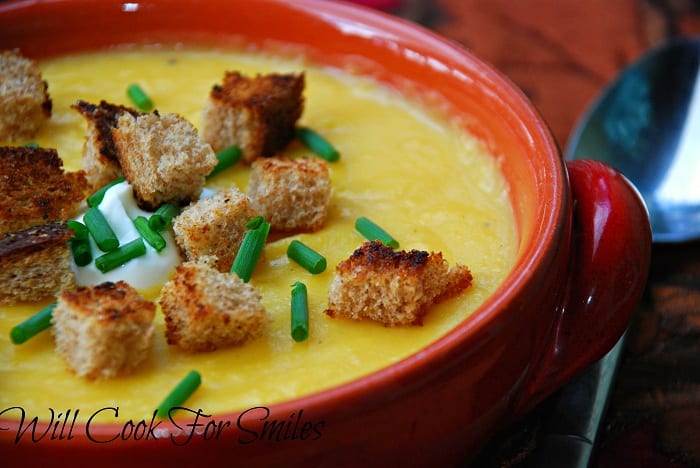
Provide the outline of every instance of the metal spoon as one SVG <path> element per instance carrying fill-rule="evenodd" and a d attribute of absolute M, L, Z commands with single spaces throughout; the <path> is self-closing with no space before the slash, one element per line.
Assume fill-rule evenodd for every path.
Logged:
<path fill-rule="evenodd" d="M 625 70 L 601 95 L 579 122 L 571 136 L 565 154 L 566 159 L 589 158 L 602 160 L 619 170 L 638 188 L 648 207 L 654 242 L 679 242 L 700 238 L 700 38 L 686 38 L 672 41 L 652 50 Z"/>
<path fill-rule="evenodd" d="M 654 242 L 679 242 L 700 238 L 700 38 L 686 39 L 672 41 L 652 50 L 621 73 L 619 77 L 607 87 L 576 126 L 565 151 L 566 159 L 592 158 L 604 161 L 617 169 L 635 184 L 647 204 Z M 552 412 L 546 425 L 537 459 L 537 467 L 585 467 L 589 466 L 600 426 L 603 419 L 626 340 L 626 332 L 609 353 L 559 391 L 552 399 Z"/>

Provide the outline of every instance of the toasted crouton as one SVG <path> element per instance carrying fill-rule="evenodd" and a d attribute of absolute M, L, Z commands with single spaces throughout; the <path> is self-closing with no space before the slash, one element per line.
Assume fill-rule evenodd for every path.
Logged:
<path fill-rule="evenodd" d="M 216 152 L 236 144 L 242 151 L 241 161 L 248 164 L 260 156 L 272 156 L 285 148 L 294 137 L 296 123 L 303 111 L 304 74 L 271 74 L 248 77 L 238 72 L 226 72 L 222 84 L 213 86 L 203 112 L 202 123 L 202 138 L 213 146 Z"/>
<path fill-rule="evenodd" d="M 63 290 L 74 287 L 75 281 L 74 274 L 70 267 L 70 249 L 67 243 L 72 236 L 72 231 L 63 224 L 57 222 L 0 235 L 0 304 L 12 304 L 25 301 L 36 301 L 54 296 Z"/>
<path fill-rule="evenodd" d="M 329 304 L 325 313 L 332 317 L 344 317 L 357 320 L 366 319 L 374 320 L 387 326 L 420 325 L 430 306 L 459 293 L 471 285 L 472 276 L 468 268 L 459 264 L 450 269 L 440 253 L 431 253 L 416 250 L 406 251 L 396 251 L 377 241 L 363 243 L 349 258 L 338 264 L 329 293 Z"/>
<path fill-rule="evenodd" d="M 89 183 L 93 190 L 99 189 L 121 176 L 122 173 L 118 158 L 116 146 L 112 137 L 112 129 L 116 127 L 119 116 L 123 113 L 128 113 L 133 116 L 142 114 L 131 108 L 102 101 L 97 105 L 80 100 L 71 107 L 79 112 L 87 121 L 86 137 L 83 149 L 83 166 Z"/>
<path fill-rule="evenodd" d="M 181 214 L 174 218 L 172 224 L 176 242 L 188 260 L 194 260 L 206 256 L 215 256 L 217 260 L 216 268 L 222 272 L 229 272 L 246 231 L 246 223 L 256 216 L 256 212 L 252 208 L 247 197 L 237 188 L 233 187 L 224 191 L 220 191 L 210 197 L 203 198 L 191 204 L 183 210 Z"/>
<path fill-rule="evenodd" d="M 118 158 L 125 178 L 133 187 L 135 197 L 140 207 L 152 211 L 164 203 L 182 205 L 199 198 L 206 177 L 217 164 L 217 159 L 210 145 L 201 140 L 192 124 L 185 119 L 175 114 L 143 114 L 135 117 L 127 112 L 119 115 L 117 127 L 112 129 L 112 134 L 117 150 Z"/>
<path fill-rule="evenodd" d="M 166 283 L 162 289 L 160 303 L 165 318 L 167 342 L 189 352 L 213 351 L 217 349 L 241 344 L 247 341 L 261 336 L 270 319 L 261 303 L 261 294 L 251 285 L 244 282 L 235 274 L 222 273 L 213 268 L 205 258 L 198 262 L 188 261 L 178 266 L 172 280 Z"/>
<path fill-rule="evenodd" d="M 7 141 L 11 142 L 33 138 L 43 122 L 51 117 L 52 102 L 49 96 L 47 82 L 43 80 L 40 70 L 36 62 L 26 58 L 14 51 L 1 51 L 0 56 L 0 141 Z"/>
<path fill-rule="evenodd" d="M 80 287 L 71 291 L 64 291 L 58 298 L 52 317 L 52 329 L 58 354 L 64 359 L 70 369 L 80 376 L 88 379 L 109 378 L 128 373 L 139 366 L 147 357 L 153 340 L 154 330 L 155 304 L 142 298 L 136 290 L 123 280 L 115 283 L 109 282 L 89 287 Z"/>
<path fill-rule="evenodd" d="M 54 149 L 22 147 L 0 147 L 0 234 L 60 220 L 66 219 L 74 214 L 79 204 L 85 197 L 87 189 L 87 182 L 83 171 L 64 173 L 62 161 Z"/>
<path fill-rule="evenodd" d="M 285 232 L 311 232 L 319 230 L 326 220 L 331 196 L 331 182 L 327 163 L 319 158 L 302 158 L 292 159 L 285 157 L 273 157 L 256 160 L 252 165 L 248 194 L 253 208 L 269 222 L 273 230 Z"/>

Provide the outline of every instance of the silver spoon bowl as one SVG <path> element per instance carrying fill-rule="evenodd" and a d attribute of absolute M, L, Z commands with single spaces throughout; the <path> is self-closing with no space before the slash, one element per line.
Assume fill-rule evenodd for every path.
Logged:
<path fill-rule="evenodd" d="M 602 160 L 620 171 L 636 186 L 647 204 L 654 242 L 668 243 L 700 239 L 700 38 L 686 38 L 672 41 L 652 50 L 624 71 L 619 78 L 609 85 L 580 120 L 569 139 L 565 154 L 566 159 L 586 158 Z"/>

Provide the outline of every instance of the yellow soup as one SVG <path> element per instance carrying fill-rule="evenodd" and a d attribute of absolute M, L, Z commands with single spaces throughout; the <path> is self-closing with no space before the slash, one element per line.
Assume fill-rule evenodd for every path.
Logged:
<path fill-rule="evenodd" d="M 185 405 L 214 414 L 269 404 L 309 394 L 347 382 L 401 360 L 441 336 L 461 322 L 493 292 L 508 273 L 515 257 L 516 229 L 506 183 L 498 168 L 498 162 L 472 137 L 437 112 L 364 78 L 312 66 L 302 60 L 236 52 L 154 48 L 146 50 L 121 50 L 61 58 L 40 63 L 53 103 L 53 116 L 34 140 L 44 146 L 57 148 L 68 170 L 80 169 L 86 121 L 69 107 L 79 99 L 97 103 L 101 100 L 130 106 L 124 90 L 135 81 L 147 91 L 161 113 L 176 112 L 199 127 L 204 104 L 212 85 L 221 81 L 225 70 L 239 70 L 245 73 L 306 71 L 305 108 L 300 123 L 324 134 L 341 152 L 341 160 L 330 164 L 333 192 L 329 219 L 322 231 L 276 240 L 267 245 L 251 281 L 263 296 L 263 304 L 274 320 L 265 336 L 244 346 L 192 355 L 166 345 L 162 315 L 156 315 L 156 338 L 148 360 L 133 374 L 109 380 L 88 381 L 73 375 L 55 352 L 51 332 L 45 332 L 22 345 L 13 345 L 9 338 L 10 329 L 49 302 L 0 308 L 0 410 L 21 406 L 29 417 L 48 418 L 50 411 L 80 410 L 80 418 L 86 418 L 102 407 L 119 407 L 119 420 L 149 417 L 170 389 L 193 368 L 201 372 L 202 384 Z M 354 220 L 363 215 L 375 221 L 399 240 L 402 249 L 440 250 L 451 265 L 457 262 L 467 265 L 474 275 L 473 285 L 466 292 L 431 309 L 421 327 L 386 328 L 377 323 L 332 319 L 323 313 L 335 267 L 365 240 L 354 229 Z M 309 339 L 297 344 L 290 335 L 290 286 L 300 280 L 308 286 L 310 322 Z M 329 269 L 314 276 L 286 258 L 286 247 L 295 237 L 327 257 Z M 207 185 L 217 190 L 234 184 L 246 193 L 249 169 L 239 165 L 216 176 Z M 285 153 L 294 156 L 308 153 L 299 143 L 292 143 Z M 19 411 L 7 411 L 2 417 L 20 418 Z"/>

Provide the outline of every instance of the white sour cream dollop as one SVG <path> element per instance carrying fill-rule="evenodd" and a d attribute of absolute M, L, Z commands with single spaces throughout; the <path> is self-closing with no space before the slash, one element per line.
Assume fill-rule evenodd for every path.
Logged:
<path fill-rule="evenodd" d="M 170 229 L 160 232 L 166 242 L 166 247 L 158 252 L 146 242 L 146 254 L 142 256 L 131 260 L 125 264 L 104 274 L 94 266 L 94 259 L 103 254 L 90 237 L 93 260 L 88 266 L 79 267 L 71 260 L 71 267 L 75 274 L 77 285 L 82 286 L 95 285 L 108 281 L 115 282 L 122 279 L 137 289 L 145 290 L 162 284 L 167 281 L 175 268 L 182 260 Z M 118 239 L 121 245 L 140 237 L 131 220 L 139 216 L 150 217 L 151 213 L 142 210 L 138 207 L 134 198 L 131 185 L 125 181 L 110 188 L 106 193 L 103 200 L 99 205 L 99 209 L 105 217 Z M 83 222 L 83 214 L 76 219 Z"/>

